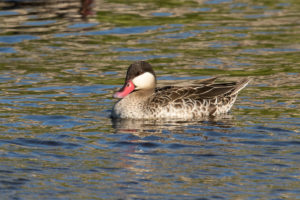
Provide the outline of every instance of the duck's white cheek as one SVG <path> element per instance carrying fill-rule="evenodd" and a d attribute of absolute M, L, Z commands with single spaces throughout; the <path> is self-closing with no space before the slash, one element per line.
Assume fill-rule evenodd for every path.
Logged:
<path fill-rule="evenodd" d="M 155 86 L 155 79 L 154 75 L 149 72 L 146 72 L 138 76 L 133 79 L 132 80 L 133 83 L 136 87 L 136 89 L 151 88 Z"/>

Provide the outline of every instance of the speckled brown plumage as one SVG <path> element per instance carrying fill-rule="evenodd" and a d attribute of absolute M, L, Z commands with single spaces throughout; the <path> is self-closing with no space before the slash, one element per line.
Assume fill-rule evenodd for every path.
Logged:
<path fill-rule="evenodd" d="M 234 82 L 230 83 L 214 84 L 202 84 L 198 86 L 188 87 L 183 87 L 169 86 L 161 88 L 157 88 L 154 93 L 150 96 L 145 104 L 145 107 L 149 107 L 156 108 L 156 110 L 165 110 L 170 113 L 171 107 L 179 112 L 183 112 L 186 110 L 191 113 L 194 117 L 206 115 L 212 115 L 224 113 L 228 112 L 235 100 L 237 96 L 237 89 L 247 83 L 248 83 L 248 79 L 244 79 L 238 83 Z M 200 108 L 201 112 L 198 112 Z M 184 114 L 185 116 L 189 114 Z"/>

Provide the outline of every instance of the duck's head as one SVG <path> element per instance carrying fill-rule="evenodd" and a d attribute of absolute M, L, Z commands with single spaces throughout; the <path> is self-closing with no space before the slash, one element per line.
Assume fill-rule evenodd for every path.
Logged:
<path fill-rule="evenodd" d="M 114 95 L 115 98 L 123 98 L 129 94 L 134 91 L 141 90 L 150 90 L 155 88 L 156 84 L 156 77 L 151 65 L 148 63 L 144 61 L 137 61 L 130 65 L 127 71 L 125 82 L 122 88 L 117 92 Z"/>

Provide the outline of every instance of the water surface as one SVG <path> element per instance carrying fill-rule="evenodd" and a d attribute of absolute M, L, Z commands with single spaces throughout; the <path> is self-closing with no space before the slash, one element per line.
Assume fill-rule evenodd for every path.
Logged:
<path fill-rule="evenodd" d="M 1 117 L 0 152 L 0 199 L 300 199 L 300 122 L 299 35 L 300 4 L 296 0 L 254 1 L 233 0 L 185 1 L 170 0 L 164 1 L 120 1 L 116 0 L 98 1 L 33 1 L 7 0 L 0 3 L 0 113 Z M 248 76 L 253 77 L 251 84 L 241 92 L 235 105 L 228 115 L 191 121 L 169 120 L 110 120 L 110 111 L 116 100 L 111 96 L 122 85 L 128 65 L 137 60 L 146 60 L 152 64 L 158 76 L 158 86 L 196 84 L 197 80 L 217 76 L 222 81 L 232 81 Z"/>

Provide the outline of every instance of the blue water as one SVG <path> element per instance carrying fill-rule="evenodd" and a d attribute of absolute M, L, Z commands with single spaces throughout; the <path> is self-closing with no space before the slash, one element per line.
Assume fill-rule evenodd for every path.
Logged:
<path fill-rule="evenodd" d="M 136 2 L 95 1 L 85 7 L 78 1 L 63 2 L 17 1 L 4 1 L 0 10 L 0 158 L 0 199 L 277 199 L 300 199 L 300 123 L 299 106 L 300 100 L 298 28 L 300 6 L 294 1 L 281 2 L 251 1 L 245 3 L 238 1 L 219 0 L 200 2 L 165 1 Z M 254 79 L 241 93 L 231 112 L 227 115 L 188 121 L 180 120 L 112 120 L 109 115 L 116 100 L 111 97 L 122 85 L 128 65 L 137 60 L 146 60 L 152 64 L 157 75 L 159 86 L 176 85 L 194 85 L 201 79 L 218 76 L 220 81 L 232 81 L 248 76 Z"/>

